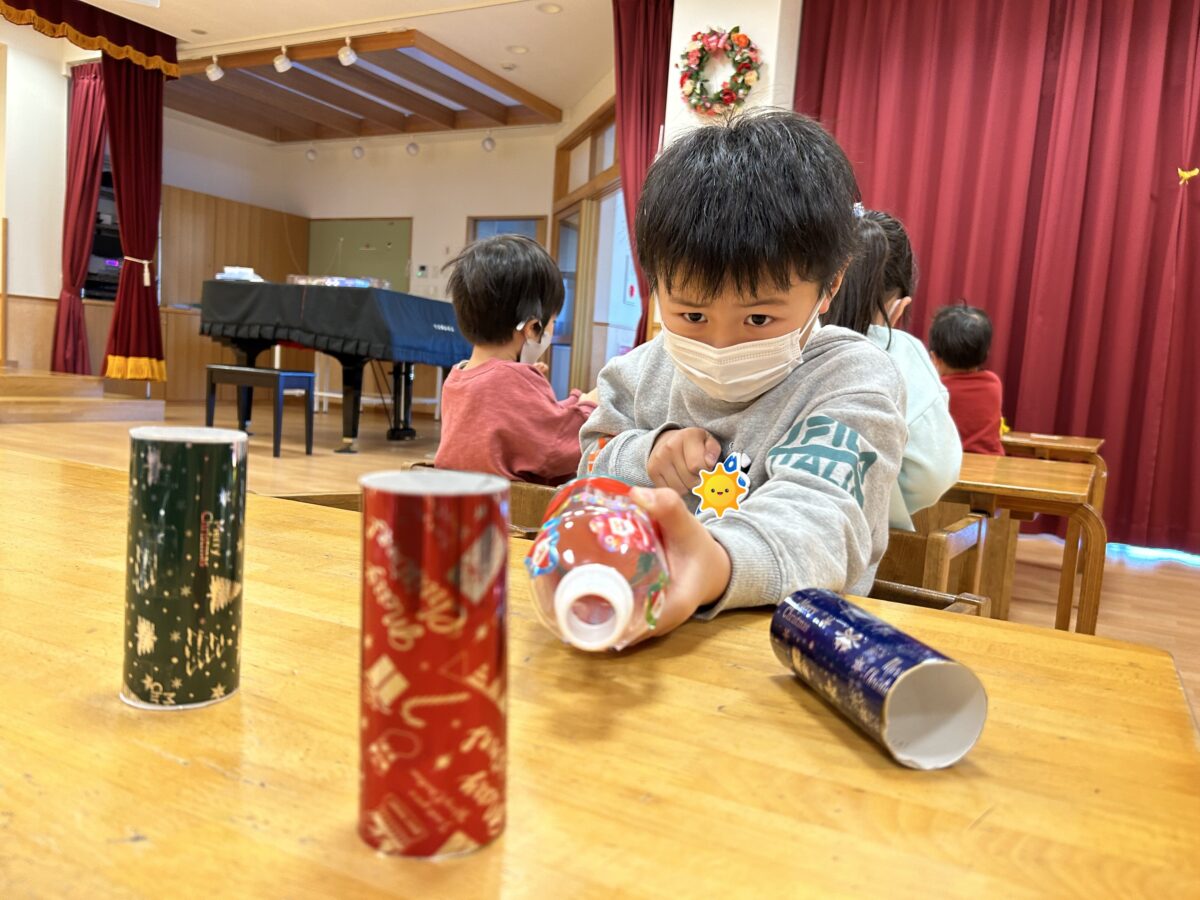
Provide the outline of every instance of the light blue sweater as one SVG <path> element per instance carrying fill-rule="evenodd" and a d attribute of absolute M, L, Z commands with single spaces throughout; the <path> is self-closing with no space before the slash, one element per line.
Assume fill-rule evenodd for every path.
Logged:
<path fill-rule="evenodd" d="M 866 338 L 886 350 L 904 379 L 907 397 L 906 419 L 908 434 L 898 479 L 893 489 L 889 510 L 889 524 L 894 528 L 913 531 L 912 514 L 935 504 L 945 492 L 957 482 L 962 458 L 962 447 L 958 432 L 949 410 L 949 395 L 934 367 L 925 346 L 913 335 L 881 325 L 871 325 Z"/>

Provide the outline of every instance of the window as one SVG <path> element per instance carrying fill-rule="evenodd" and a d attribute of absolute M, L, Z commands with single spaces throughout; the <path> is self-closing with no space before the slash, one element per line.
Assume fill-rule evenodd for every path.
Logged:
<path fill-rule="evenodd" d="M 502 234 L 514 234 L 523 235 L 545 245 L 546 241 L 546 216 L 530 216 L 528 217 L 469 217 L 468 222 L 468 243 Z"/>

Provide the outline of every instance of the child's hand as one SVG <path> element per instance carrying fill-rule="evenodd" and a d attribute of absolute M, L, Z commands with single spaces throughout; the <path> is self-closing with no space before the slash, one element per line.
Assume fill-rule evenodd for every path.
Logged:
<path fill-rule="evenodd" d="M 541 374 L 545 378 L 549 379 L 549 367 L 544 363 L 540 362 L 536 362 L 531 364 L 533 368 Z"/>
<path fill-rule="evenodd" d="M 633 488 L 631 498 L 656 521 L 661 529 L 670 579 L 658 625 L 648 636 L 658 636 L 669 632 L 685 622 L 701 607 L 717 601 L 726 592 L 731 574 L 731 564 L 727 551 L 686 507 L 679 495 L 668 489 Z"/>
<path fill-rule="evenodd" d="M 586 393 L 581 394 L 580 400 L 584 402 L 588 402 L 599 405 L 598 388 L 594 388 L 594 389 Z"/>
<path fill-rule="evenodd" d="M 647 473 L 654 485 L 671 489 L 681 496 L 687 496 L 695 485 L 699 483 L 699 471 L 713 467 L 719 458 L 721 450 L 720 444 L 704 429 L 696 427 L 664 431 L 657 438 L 647 460 Z"/>

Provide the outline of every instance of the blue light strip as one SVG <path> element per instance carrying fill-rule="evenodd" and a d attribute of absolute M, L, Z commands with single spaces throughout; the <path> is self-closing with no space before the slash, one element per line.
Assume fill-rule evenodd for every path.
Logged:
<path fill-rule="evenodd" d="M 1200 568 L 1200 556 L 1172 549 L 1148 548 L 1116 543 L 1109 543 L 1107 547 L 1108 556 L 1117 558 L 1124 557 L 1130 561 L 1155 563 L 1162 562 L 1170 562 L 1179 563 L 1192 568 Z"/>

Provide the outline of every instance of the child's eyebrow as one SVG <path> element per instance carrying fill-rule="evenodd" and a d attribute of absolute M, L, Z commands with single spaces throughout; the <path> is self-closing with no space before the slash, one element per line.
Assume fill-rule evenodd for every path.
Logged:
<path fill-rule="evenodd" d="M 760 306 L 775 307 L 786 306 L 790 305 L 790 301 L 785 298 L 779 297 L 758 298 L 752 297 L 743 300 L 739 300 L 739 305 L 745 307 L 756 307 Z"/>

